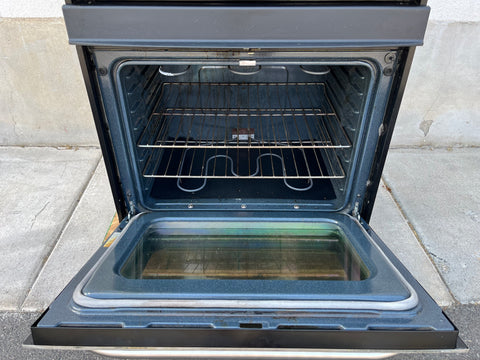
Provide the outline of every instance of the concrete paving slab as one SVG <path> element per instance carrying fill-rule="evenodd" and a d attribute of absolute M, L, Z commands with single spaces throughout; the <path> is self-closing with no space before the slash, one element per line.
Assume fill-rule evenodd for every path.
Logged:
<path fill-rule="evenodd" d="M 42 311 L 47 307 L 100 246 L 115 214 L 115 208 L 105 168 L 104 162 L 101 160 L 96 170 L 56 245 L 36 280 L 21 309 L 28 311 Z"/>
<path fill-rule="evenodd" d="M 2 205 L 0 209 L 0 216 L 3 225 L 0 234 L 0 251 L 2 258 L 0 265 L 0 310 L 18 309 L 23 302 L 27 293 L 58 238 L 65 223 L 74 209 L 100 158 L 100 149 L 61 150 L 53 148 L 28 148 L 0 147 L 0 192 L 2 196 Z"/>
<path fill-rule="evenodd" d="M 445 284 L 406 221 L 391 195 L 382 182 L 378 192 L 370 224 L 380 237 L 425 289 L 434 299 L 441 306 L 446 306 L 452 304 L 453 300 Z"/>
<path fill-rule="evenodd" d="M 42 313 L 0 312 L 0 359 L 5 360 L 17 360 L 21 359 L 38 360 L 89 360 L 114 359 L 100 356 L 88 351 L 77 351 L 51 350 L 28 348 L 22 347 L 22 344 L 30 333 L 30 327 Z"/>
<path fill-rule="evenodd" d="M 432 258 L 455 298 L 462 303 L 480 302 L 480 152 L 478 148 L 466 149 L 437 150 L 419 149 L 415 150 L 399 149 L 390 151 L 384 173 L 385 184 L 390 187 L 395 198 Z"/>

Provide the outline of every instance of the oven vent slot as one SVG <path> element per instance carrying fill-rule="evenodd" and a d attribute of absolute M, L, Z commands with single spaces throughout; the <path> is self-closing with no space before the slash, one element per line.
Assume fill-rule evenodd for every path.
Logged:
<path fill-rule="evenodd" d="M 152 323 L 148 325 L 148 328 L 168 328 L 166 329 L 172 328 L 176 329 L 181 328 L 181 329 L 185 328 L 206 329 L 211 329 L 215 327 L 211 324 L 194 324 L 184 323 L 178 322 L 180 323 Z"/>
<path fill-rule="evenodd" d="M 239 323 L 239 327 L 241 328 L 254 329 L 261 329 L 263 328 L 263 324 L 261 323 Z"/>
<path fill-rule="evenodd" d="M 123 328 L 125 324 L 121 323 L 90 323 L 88 322 L 74 323 L 63 322 L 57 325 L 60 327 L 77 328 Z"/>
<path fill-rule="evenodd" d="M 434 328 L 427 326 L 420 326 L 416 327 L 412 326 L 408 326 L 388 325 L 372 325 L 367 327 L 368 331 L 434 331 Z"/>
<path fill-rule="evenodd" d="M 330 325 L 332 326 L 324 325 L 280 325 L 276 327 L 278 328 L 276 329 L 283 330 L 344 330 L 344 327 L 343 327 L 339 325 Z"/>

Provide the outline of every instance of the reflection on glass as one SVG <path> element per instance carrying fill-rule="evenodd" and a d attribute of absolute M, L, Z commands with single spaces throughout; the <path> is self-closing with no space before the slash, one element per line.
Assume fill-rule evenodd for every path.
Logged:
<path fill-rule="evenodd" d="M 255 234 L 250 231 L 245 234 L 180 234 L 176 231 L 161 231 L 151 228 L 145 234 L 128 258 L 121 270 L 122 276 L 135 279 L 261 279 L 294 280 L 339 280 L 358 281 L 368 277 L 368 270 L 343 234 L 339 230 L 317 231 L 313 234 L 301 234 L 294 236 L 288 231 L 283 235 L 277 230 L 274 235 Z"/>

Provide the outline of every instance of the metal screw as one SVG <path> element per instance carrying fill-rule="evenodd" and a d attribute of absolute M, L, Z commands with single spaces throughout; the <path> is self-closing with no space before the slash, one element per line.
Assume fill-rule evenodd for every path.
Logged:
<path fill-rule="evenodd" d="M 393 63 L 395 61 L 396 57 L 395 53 L 390 53 L 386 54 L 384 59 L 386 63 Z"/>
<path fill-rule="evenodd" d="M 190 203 L 190 204 L 187 205 L 188 209 L 192 209 L 194 206 L 194 205 Z"/>
<path fill-rule="evenodd" d="M 107 75 L 108 72 L 106 68 L 105 67 L 101 67 L 100 69 L 99 67 L 99 73 L 102 77 L 103 76 Z"/>
<path fill-rule="evenodd" d="M 392 76 L 393 72 L 393 69 L 389 67 L 388 67 L 383 70 L 383 74 L 386 76 Z"/>
<path fill-rule="evenodd" d="M 246 209 L 247 207 L 247 205 L 246 204 L 242 204 L 241 207 L 242 209 Z"/>
<path fill-rule="evenodd" d="M 294 205 L 294 209 L 298 209 L 301 207 L 298 205 Z"/>

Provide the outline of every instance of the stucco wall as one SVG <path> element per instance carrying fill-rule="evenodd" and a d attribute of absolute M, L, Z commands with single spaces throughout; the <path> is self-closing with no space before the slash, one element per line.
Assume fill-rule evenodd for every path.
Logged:
<path fill-rule="evenodd" d="M 447 22 L 476 22 L 480 21 L 480 2 L 477 0 L 429 0 L 428 4 L 432 9 L 430 17 L 430 20 L 436 22 L 442 21 Z"/>
<path fill-rule="evenodd" d="M 69 46 L 64 24 L 62 18 L 39 18 L 35 19 L 3 18 L 0 22 L 0 90 L 0 145 L 97 145 L 96 135 L 84 85 L 79 66 L 76 51 L 73 46 Z"/>
<path fill-rule="evenodd" d="M 95 145 L 97 140 L 74 47 L 69 46 L 61 14 L 62 0 L 2 0 L 0 4 L 0 91 L 0 145 Z M 429 0 L 432 10 L 425 40 L 425 46 L 418 48 L 392 143 L 395 147 L 429 145 L 433 146 L 480 145 L 480 60 L 480 0 Z"/>
<path fill-rule="evenodd" d="M 479 61 L 480 55 L 480 0 L 430 0 L 429 5 L 432 9 L 423 47 L 417 48 L 405 94 L 391 145 L 397 147 L 426 145 L 431 146 L 480 145 L 480 65 Z"/>
<path fill-rule="evenodd" d="M 55 17 L 62 17 L 61 8 L 65 0 L 43 0 L 39 1 L 23 0 L 3 0 L 0 4 L 0 17 L 30 18 Z M 480 2 L 477 0 L 429 0 L 428 4 L 432 9 L 430 19 L 434 21 L 463 22 L 479 21 L 480 13 Z"/>
<path fill-rule="evenodd" d="M 0 3 L 0 17 L 21 18 L 34 18 L 57 17 L 62 17 L 61 7 L 66 2 L 63 0 L 39 0 L 35 1 L 27 0 L 3 0 Z"/>

